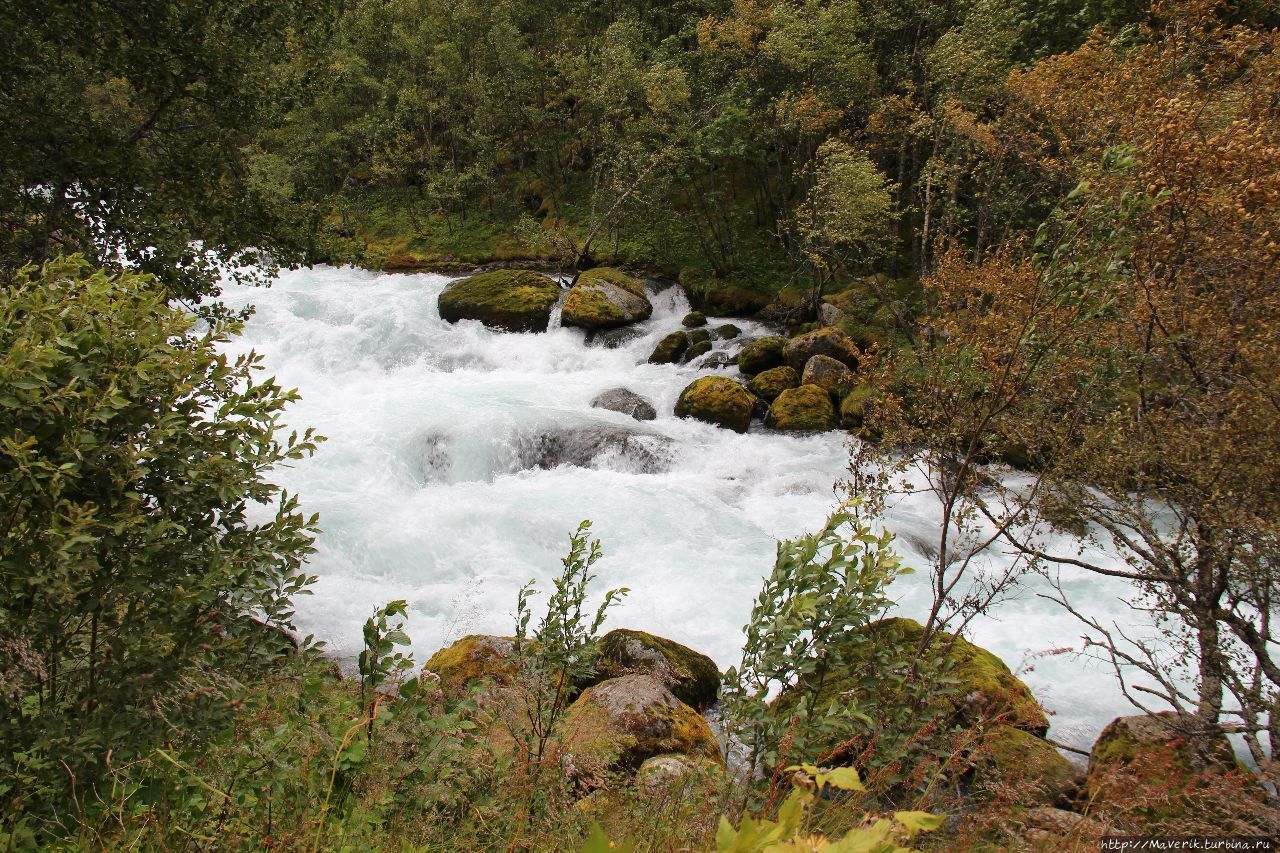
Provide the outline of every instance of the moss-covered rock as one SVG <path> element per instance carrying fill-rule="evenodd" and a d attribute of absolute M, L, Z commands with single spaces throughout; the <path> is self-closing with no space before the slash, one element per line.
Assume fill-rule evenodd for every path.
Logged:
<path fill-rule="evenodd" d="M 795 388 L 800 384 L 799 377 L 794 369 L 786 365 L 765 370 L 759 373 L 751 379 L 748 385 L 749 390 L 765 401 L 771 403 L 785 390 Z"/>
<path fill-rule="evenodd" d="M 697 306 L 707 314 L 723 317 L 747 317 L 758 313 L 769 304 L 770 298 L 767 293 L 736 286 L 714 286 L 694 294 Z"/>
<path fill-rule="evenodd" d="M 708 758 L 676 754 L 667 754 L 647 758 L 635 773 L 635 786 L 650 795 L 661 794 L 678 797 L 692 785 L 703 784 L 721 779 L 723 775 L 723 767 L 717 762 Z"/>
<path fill-rule="evenodd" d="M 870 385 L 857 385 L 847 392 L 841 400 L 840 409 L 840 419 L 842 427 L 852 430 L 860 429 L 864 426 L 868 408 L 876 396 L 876 389 Z"/>
<path fill-rule="evenodd" d="M 562 325 L 594 331 L 613 329 L 646 319 L 652 315 L 652 306 L 646 294 L 643 282 L 611 268 L 594 268 L 580 273 L 566 298 L 562 310 Z"/>
<path fill-rule="evenodd" d="M 737 325 L 731 324 L 725 324 L 715 328 L 715 334 L 718 338 L 727 340 L 736 338 L 742 334 L 741 330 Z"/>
<path fill-rule="evenodd" d="M 750 423 L 754 401 L 752 395 L 739 383 L 726 377 L 710 376 L 700 378 L 689 384 L 681 393 L 676 403 L 674 412 L 677 417 L 687 417 L 697 419 L 739 432 L 746 432 Z"/>
<path fill-rule="evenodd" d="M 783 390 L 772 402 L 765 420 L 765 426 L 782 431 L 822 431 L 836 428 L 835 411 L 827 391 L 816 385 L 803 385 Z"/>
<path fill-rule="evenodd" d="M 769 369 L 783 365 L 785 361 L 783 354 L 787 343 L 785 339 L 777 336 L 770 336 L 751 341 L 744 345 L 739 352 L 739 368 L 744 375 L 752 376 Z M 797 375 L 801 369 L 796 369 Z"/>
<path fill-rule="evenodd" d="M 439 676 L 442 689 L 451 693 L 462 693 L 474 685 L 483 682 L 509 686 L 516 674 L 515 638 L 487 635 L 467 635 L 449 646 L 439 650 L 427 661 L 425 668 Z"/>
<path fill-rule="evenodd" d="M 641 631 L 616 628 L 601 639 L 601 658 L 597 668 L 599 678 L 606 679 L 638 672 L 647 673 L 657 678 L 680 700 L 697 709 L 702 709 L 710 705 L 718 698 L 720 675 L 717 665 L 709 657 L 674 641 Z"/>
<path fill-rule="evenodd" d="M 1105 798 L 1124 795 L 1125 788 L 1132 786 L 1164 785 L 1171 788 L 1184 789 L 1196 785 L 1209 776 L 1235 770 L 1238 765 L 1226 736 L 1220 735 L 1192 740 L 1180 727 L 1178 719 L 1171 711 L 1158 714 L 1117 717 L 1101 732 L 1090 753 L 1088 788 L 1092 796 Z"/>
<path fill-rule="evenodd" d="M 691 343 L 686 352 L 685 357 L 688 362 L 711 351 L 713 347 L 712 343 L 708 339 Z"/>
<path fill-rule="evenodd" d="M 845 334 L 836 327 L 824 327 L 798 336 L 787 342 L 784 353 L 785 363 L 793 367 L 798 373 L 802 373 L 809 360 L 817 355 L 824 355 L 842 363 L 852 370 L 857 370 L 860 353 L 855 343 Z"/>
<path fill-rule="evenodd" d="M 723 759 L 716 741 L 706 721 L 694 710 L 682 702 L 656 678 L 647 674 L 632 674 L 606 680 L 584 691 L 566 712 L 563 729 L 565 750 L 583 759 L 597 761 L 607 766 L 634 770 L 650 757 L 665 754 L 687 755 L 722 763 Z"/>
<path fill-rule="evenodd" d="M 826 355 L 815 355 L 809 359 L 805 366 L 801 379 L 803 385 L 817 385 L 827 391 L 835 400 L 839 400 L 856 384 L 856 375 L 843 363 Z"/>
<path fill-rule="evenodd" d="M 676 331 L 664 337 L 656 346 L 653 352 L 648 359 L 649 363 L 662 364 L 678 363 L 690 344 L 686 333 L 682 331 Z"/>
<path fill-rule="evenodd" d="M 548 327 L 551 311 L 561 293 L 560 285 L 548 277 L 536 272 L 525 270 L 501 270 L 477 275 L 451 283 L 438 297 L 438 307 L 441 318 L 449 322 L 471 319 L 478 320 L 487 326 L 513 332 L 545 331 Z"/>
<path fill-rule="evenodd" d="M 682 320 L 682 325 L 688 328 L 695 328 L 705 326 L 707 322 L 706 316 L 700 311 L 690 311 Z"/>
<path fill-rule="evenodd" d="M 710 331 L 704 328 L 692 329 L 686 332 L 687 337 L 691 345 L 706 342 L 711 342 L 711 335 Z"/>
<path fill-rule="evenodd" d="M 1048 742 L 1024 730 L 997 723 L 983 733 L 979 760 L 975 768 L 974 783 L 979 792 L 995 795 L 998 787 L 1020 791 L 1022 805 L 1052 805 L 1066 800 L 1079 786 L 1083 777 L 1081 769 L 1062 755 Z"/>

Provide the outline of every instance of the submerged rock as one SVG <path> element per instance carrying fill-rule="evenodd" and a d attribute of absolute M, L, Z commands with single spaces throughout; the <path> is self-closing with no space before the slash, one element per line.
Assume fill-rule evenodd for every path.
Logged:
<path fill-rule="evenodd" d="M 642 281 L 610 268 L 594 268 L 580 273 L 570 290 L 562 308 L 562 325 L 581 328 L 592 331 L 613 329 L 646 319 L 651 316 L 653 308 L 648 298 Z"/>
<path fill-rule="evenodd" d="M 836 428 L 835 411 L 827 391 L 816 385 L 803 385 L 781 391 L 771 404 L 765 419 L 765 426 L 781 431 L 824 431 Z"/>
<path fill-rule="evenodd" d="M 517 470 L 538 468 L 548 470 L 564 465 L 587 468 L 605 468 L 636 473 L 658 473 L 668 470 L 673 456 L 672 440 L 659 434 L 635 432 L 608 423 L 581 427 L 542 431 L 520 437 L 517 442 Z"/>
<path fill-rule="evenodd" d="M 810 359 L 817 355 L 824 355 L 842 363 L 852 370 L 856 370 L 860 356 L 857 346 L 846 334 L 837 328 L 825 327 L 799 336 L 787 342 L 785 348 L 785 362 L 794 368 L 798 373 L 802 373 Z"/>
<path fill-rule="evenodd" d="M 786 365 L 765 370 L 759 373 L 749 381 L 748 387 L 752 392 L 767 402 L 771 403 L 785 390 L 796 387 L 800 384 L 798 375 L 794 369 Z"/>
<path fill-rule="evenodd" d="M 712 659 L 677 642 L 642 631 L 623 629 L 615 629 L 604 636 L 600 641 L 601 658 L 597 668 L 598 675 L 605 679 L 641 672 L 653 675 L 679 699 L 694 708 L 702 709 L 714 703 L 718 697 L 720 682 L 720 671 Z"/>
<path fill-rule="evenodd" d="M 656 411 L 650 402 L 640 395 L 625 388 L 620 387 L 603 391 L 592 400 L 590 405 L 595 408 L 599 408 L 624 414 L 641 421 L 652 420 L 656 418 Z"/>
<path fill-rule="evenodd" d="M 694 710 L 682 702 L 656 678 L 647 674 L 632 674 L 604 681 L 584 691 L 566 712 L 564 725 L 566 750 L 577 756 L 588 757 L 612 767 L 636 769 L 648 758 L 664 754 L 681 754 L 709 759 L 719 764 L 723 761 L 718 745 L 706 721 Z"/>
<path fill-rule="evenodd" d="M 617 328 L 589 333 L 586 338 L 586 344 L 590 346 L 597 346 L 609 349 L 615 349 L 623 346 L 645 335 L 646 331 L 642 327 L 630 326 L 623 326 Z"/>
<path fill-rule="evenodd" d="M 464 319 L 474 319 L 490 327 L 512 332 L 546 331 L 552 310 L 561 293 L 560 285 L 543 274 L 525 270 L 501 270 L 477 275 L 449 284 L 438 298 L 438 308 L 441 318 L 449 322 L 457 322 Z"/>
<path fill-rule="evenodd" d="M 722 351 L 713 351 L 701 357 L 693 366 L 702 369 L 722 369 L 734 366 L 737 362 L 736 356 Z"/>
<path fill-rule="evenodd" d="M 739 352 L 739 368 L 744 375 L 751 376 L 772 368 L 781 366 L 785 363 L 784 352 L 786 345 L 786 339 L 776 336 L 770 336 L 751 341 L 744 345 Z M 798 374 L 803 367 L 801 364 L 801 368 L 796 370 Z"/>
<path fill-rule="evenodd" d="M 674 363 L 679 362 L 689 346 L 689 339 L 684 331 L 676 331 L 664 337 L 656 346 L 648 361 L 655 364 Z"/>
<path fill-rule="evenodd" d="M 750 424 L 754 402 L 751 394 L 739 383 L 726 377 L 710 376 L 696 379 L 682 391 L 675 406 L 675 416 L 697 419 L 742 433 L 747 431 Z"/>

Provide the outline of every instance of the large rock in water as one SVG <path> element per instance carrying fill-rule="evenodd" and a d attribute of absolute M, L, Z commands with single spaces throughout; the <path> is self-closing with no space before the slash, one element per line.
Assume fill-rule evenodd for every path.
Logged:
<path fill-rule="evenodd" d="M 501 270 L 477 275 L 449 284 L 439 296 L 438 307 L 441 318 L 449 322 L 457 322 L 464 319 L 478 320 L 487 326 L 513 332 L 546 331 L 552 310 L 561 293 L 560 285 L 543 274 L 524 270 Z"/>
<path fill-rule="evenodd" d="M 648 363 L 666 364 L 679 362 L 689 346 L 689 339 L 684 331 L 676 331 L 661 339 L 648 359 Z"/>
<path fill-rule="evenodd" d="M 672 753 L 706 758 L 722 764 L 723 759 L 716 741 L 706 721 L 694 710 L 682 702 L 654 676 L 647 674 L 632 674 L 604 681 L 584 691 L 568 709 L 564 721 L 565 748 L 579 760 L 586 757 L 612 767 L 634 770 L 652 756 Z"/>
<path fill-rule="evenodd" d="M 726 377 L 710 376 L 700 378 L 689 384 L 681 393 L 676 403 L 674 412 L 677 417 L 687 417 L 700 420 L 742 433 L 746 432 L 750 424 L 754 402 L 752 395 L 739 383 Z"/>
<path fill-rule="evenodd" d="M 765 426 L 782 431 L 822 431 L 834 429 L 836 425 L 835 409 L 826 390 L 816 385 L 802 385 L 795 388 L 786 389 L 779 393 L 770 406 L 765 419 Z"/>
<path fill-rule="evenodd" d="M 714 703 L 719 696 L 720 674 L 717 666 L 709 657 L 671 640 L 637 630 L 614 629 L 600 640 L 601 657 L 597 667 L 597 676 L 607 679 L 638 672 L 649 673 L 665 685 L 678 699 L 695 708 L 702 709 Z"/>
<path fill-rule="evenodd" d="M 739 352 L 739 368 L 744 375 L 752 376 L 769 369 L 785 364 L 784 351 L 787 343 L 785 339 L 777 336 L 770 336 L 751 341 L 744 345 Z M 803 363 L 795 372 L 800 373 L 803 368 Z"/>
<path fill-rule="evenodd" d="M 767 402 L 771 403 L 784 391 L 796 387 L 800 384 L 798 375 L 794 369 L 786 365 L 765 370 L 759 373 L 750 380 L 748 387 L 752 392 Z"/>
<path fill-rule="evenodd" d="M 515 638 L 486 635 L 467 635 L 449 646 L 439 650 L 426 662 L 425 669 L 435 673 L 440 679 L 441 688 L 447 692 L 456 694 L 463 693 L 472 686 L 484 682 L 500 685 L 509 685 L 516 675 Z"/>
<path fill-rule="evenodd" d="M 853 371 L 857 369 L 860 353 L 856 345 L 845 333 L 834 327 L 825 327 L 796 337 L 786 343 L 784 355 L 785 362 L 802 375 L 810 359 L 817 355 L 824 355 L 842 363 Z"/>
<path fill-rule="evenodd" d="M 656 411 L 650 402 L 643 397 L 628 389 L 619 387 L 603 391 L 592 400 L 590 405 L 594 408 L 599 408 L 624 414 L 641 421 L 656 419 Z"/>
<path fill-rule="evenodd" d="M 613 329 L 646 319 L 651 316 L 653 310 L 642 281 L 610 268 L 593 268 L 580 273 L 569 293 L 562 308 L 562 325 L 594 331 Z"/>

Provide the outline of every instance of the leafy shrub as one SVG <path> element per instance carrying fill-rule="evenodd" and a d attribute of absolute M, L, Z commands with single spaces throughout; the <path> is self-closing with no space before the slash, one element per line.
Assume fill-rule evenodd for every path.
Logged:
<path fill-rule="evenodd" d="M 149 276 L 96 272 L 78 257 L 22 269 L 0 284 L 0 667 L 0 812 L 12 819 L 64 807 L 73 793 L 88 801 L 111 763 L 127 762 L 164 738 L 198 739 L 224 722 L 239 680 L 280 652 L 283 638 L 275 627 L 290 625 L 290 597 L 304 592 L 311 579 L 303 571 L 316 523 L 265 477 L 273 466 L 311 454 L 317 439 L 310 433 L 278 438 L 279 418 L 296 393 L 253 377 L 260 364 L 256 353 L 232 359 L 217 351 L 239 328 L 230 322 L 196 332 L 193 319 L 166 304 L 166 294 Z"/>

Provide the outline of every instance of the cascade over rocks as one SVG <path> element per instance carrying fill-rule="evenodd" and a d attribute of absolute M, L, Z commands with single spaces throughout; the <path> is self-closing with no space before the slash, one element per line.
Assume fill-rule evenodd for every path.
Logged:
<path fill-rule="evenodd" d="M 752 376 L 769 369 L 785 364 L 784 352 L 787 342 L 783 337 L 769 336 L 751 341 L 744 345 L 739 352 L 739 369 L 745 375 Z M 803 368 L 803 363 L 799 368 L 795 368 L 798 375 Z"/>
<path fill-rule="evenodd" d="M 772 402 L 765 419 L 765 426 L 782 431 L 824 431 L 836 428 L 835 411 L 827 391 L 816 385 L 802 385 L 798 387 L 783 389 Z"/>
<path fill-rule="evenodd" d="M 843 331 L 833 327 L 825 327 L 796 337 L 786 343 L 784 355 L 786 363 L 802 374 L 809 360 L 816 355 L 824 355 L 839 361 L 852 370 L 857 370 L 860 353 L 855 343 Z"/>
<path fill-rule="evenodd" d="M 721 351 L 713 351 L 700 358 L 693 366 L 702 369 L 722 369 L 737 365 L 737 356 Z"/>
<path fill-rule="evenodd" d="M 562 308 L 562 325 L 581 328 L 591 331 L 612 329 L 647 319 L 652 315 L 653 307 L 648 298 L 642 281 L 610 268 L 592 268 L 581 273 L 569 291 Z"/>
<path fill-rule="evenodd" d="M 706 721 L 694 710 L 682 702 L 654 676 L 641 673 L 608 679 L 585 690 L 567 710 L 564 723 L 566 750 L 577 756 L 586 757 L 613 767 L 635 769 L 652 756 L 675 753 L 706 759 L 722 765 L 723 759 L 718 744 Z"/>
<path fill-rule="evenodd" d="M 626 388 L 618 387 L 601 392 L 591 402 L 591 407 L 622 413 L 640 421 L 652 420 L 656 419 L 656 411 L 648 400 Z"/>
<path fill-rule="evenodd" d="M 786 365 L 765 370 L 759 373 L 751 379 L 748 385 L 749 390 L 770 404 L 785 390 L 797 387 L 800 383 L 799 377 L 794 369 Z"/>
<path fill-rule="evenodd" d="M 674 413 L 678 417 L 686 417 L 700 420 L 742 433 L 746 432 L 750 424 L 755 398 L 739 383 L 726 377 L 711 376 L 696 379 L 683 390 L 676 403 Z"/>
<path fill-rule="evenodd" d="M 600 641 L 601 658 L 597 668 L 597 676 L 606 679 L 637 672 L 648 673 L 656 678 L 680 700 L 696 709 L 703 709 L 715 702 L 718 697 L 720 684 L 720 671 L 712 659 L 681 644 L 643 631 L 623 629 L 615 629 L 604 636 Z"/>
<path fill-rule="evenodd" d="M 450 323 L 472 318 L 490 327 L 512 332 L 530 332 L 547 331 L 553 307 L 561 295 L 561 285 L 544 275 L 529 270 L 501 270 L 479 274 L 447 285 L 437 300 L 440 317 Z"/>
<path fill-rule="evenodd" d="M 520 436 L 517 442 L 518 470 L 541 469 L 548 470 L 564 465 L 588 468 L 607 460 L 611 469 L 629 470 L 635 473 L 658 473 L 669 469 L 672 457 L 672 439 L 659 434 L 638 432 L 610 424 L 598 424 L 589 426 L 537 432 Z"/>

